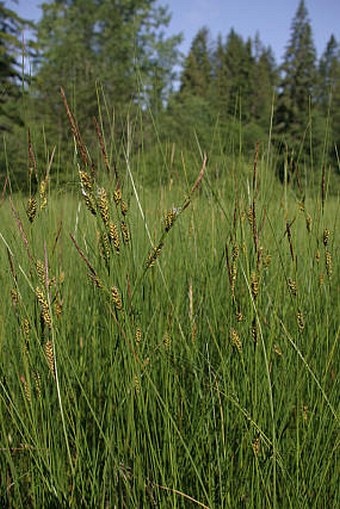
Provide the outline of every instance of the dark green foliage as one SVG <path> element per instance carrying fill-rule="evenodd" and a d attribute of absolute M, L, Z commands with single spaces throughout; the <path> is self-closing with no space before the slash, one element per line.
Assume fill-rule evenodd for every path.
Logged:
<path fill-rule="evenodd" d="M 117 2 L 89 0 L 71 1 L 67 0 L 42 4 L 43 16 L 38 25 L 38 38 L 40 45 L 40 59 L 37 76 L 37 90 L 41 114 L 47 118 L 47 127 L 53 133 L 65 137 L 65 118 L 58 95 L 59 87 L 63 87 L 71 98 L 80 125 L 88 131 L 92 131 L 92 117 L 98 115 L 98 90 L 102 87 L 105 92 L 105 100 L 117 115 L 116 128 L 118 132 L 123 129 L 119 124 L 119 118 L 126 120 L 127 111 L 132 111 L 137 104 L 147 105 L 151 103 L 158 111 L 162 106 L 171 82 L 173 66 L 176 60 L 176 46 L 180 39 L 176 37 L 166 39 L 161 32 L 162 28 L 168 24 L 170 18 L 165 8 L 156 8 L 154 0 L 121 0 Z"/>
<path fill-rule="evenodd" d="M 1 88 L 0 103 L 0 132 L 10 131 L 14 124 L 19 124 L 23 121 L 20 117 L 20 113 L 15 106 L 16 101 L 20 95 L 20 83 L 22 76 L 17 63 L 18 49 L 20 48 L 19 35 L 23 25 L 23 21 L 12 11 L 6 8 L 3 1 L 0 4 L 0 84 Z"/>
<path fill-rule="evenodd" d="M 253 119 L 263 128 L 267 130 L 269 125 L 272 111 L 273 99 L 278 79 L 278 75 L 275 63 L 275 59 L 271 48 L 263 46 L 258 36 L 256 36 L 254 44 L 255 46 L 255 60 L 256 64 L 254 72 L 254 89 L 252 97 L 252 109 L 251 111 Z"/>
<path fill-rule="evenodd" d="M 275 120 L 276 128 L 276 132 L 278 136 L 284 135 L 290 144 L 292 141 L 295 144 L 299 143 L 299 137 L 303 136 L 305 130 L 308 124 L 316 81 L 316 55 L 312 37 L 312 31 L 304 1 L 301 0 L 296 14 L 292 22 L 291 35 L 289 43 L 285 53 L 283 65 L 281 66 L 282 77 L 279 89 L 279 93 Z"/>
<path fill-rule="evenodd" d="M 207 99 L 212 77 L 212 71 L 211 58 L 209 50 L 209 30 L 205 27 L 198 31 L 197 35 L 194 38 L 188 55 L 184 63 L 184 67 L 181 78 L 179 98 L 184 98 L 190 95 Z"/>
<path fill-rule="evenodd" d="M 7 8 L 2 0 L 0 3 L 0 133 L 1 137 L 0 162 L 0 186 L 3 185 L 3 179 L 6 172 L 7 161 L 11 161 L 16 167 L 16 176 L 20 175 L 21 167 L 25 164 L 27 147 L 25 147 L 26 131 L 25 133 L 26 111 L 25 107 L 27 99 L 26 86 L 27 76 L 25 75 L 24 62 L 27 55 L 31 54 L 32 47 L 30 43 L 23 45 L 22 38 L 22 33 L 25 27 L 29 27 L 30 23 L 24 20 L 20 17 L 12 10 Z"/>

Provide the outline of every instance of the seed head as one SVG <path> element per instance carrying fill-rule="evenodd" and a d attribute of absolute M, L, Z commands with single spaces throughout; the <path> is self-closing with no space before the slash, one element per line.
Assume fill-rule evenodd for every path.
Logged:
<path fill-rule="evenodd" d="M 325 277 L 324 273 L 322 271 L 319 275 L 319 281 L 320 287 L 324 285 Z"/>
<path fill-rule="evenodd" d="M 271 255 L 269 254 L 267 254 L 264 258 L 264 267 L 267 268 L 270 266 L 272 259 Z"/>
<path fill-rule="evenodd" d="M 249 224 L 252 226 L 253 224 L 254 217 L 253 208 L 251 207 L 249 207 L 247 212 L 247 216 Z"/>
<path fill-rule="evenodd" d="M 238 322 L 242 322 L 244 317 L 242 312 L 240 309 L 236 311 L 236 319 Z"/>
<path fill-rule="evenodd" d="M 141 342 L 142 338 L 142 332 L 140 327 L 137 327 L 135 335 L 137 345 L 139 346 Z"/>
<path fill-rule="evenodd" d="M 283 354 L 281 349 L 279 345 L 278 344 L 274 344 L 273 349 L 275 353 L 278 357 L 281 357 Z"/>
<path fill-rule="evenodd" d="M 288 285 L 291 293 L 295 298 L 297 295 L 297 286 L 296 281 L 291 278 L 288 279 Z"/>
<path fill-rule="evenodd" d="M 308 405 L 304 404 L 302 408 L 303 414 L 303 418 L 306 423 L 308 420 Z"/>
<path fill-rule="evenodd" d="M 328 245 L 329 241 L 330 234 L 330 230 L 326 228 L 325 230 L 324 228 L 323 235 L 323 243 L 325 247 Z"/>
<path fill-rule="evenodd" d="M 40 209 L 42 210 L 46 207 L 47 203 L 47 198 L 46 194 L 48 182 L 48 178 L 46 177 L 45 179 L 40 182 L 39 190 L 40 200 Z"/>
<path fill-rule="evenodd" d="M 233 327 L 230 332 L 230 336 L 232 344 L 233 344 L 241 355 L 242 352 L 242 343 L 238 333 L 237 332 Z"/>
<path fill-rule="evenodd" d="M 305 219 L 306 223 L 306 228 L 309 234 L 310 232 L 311 234 L 312 224 L 312 216 L 311 218 L 310 214 L 307 214 Z"/>
<path fill-rule="evenodd" d="M 146 267 L 147 269 L 153 266 L 154 266 L 155 263 L 158 257 L 159 257 L 164 246 L 163 242 L 160 242 L 158 246 L 155 247 L 149 252 L 146 263 Z"/>
<path fill-rule="evenodd" d="M 127 203 L 123 200 L 121 200 L 121 211 L 124 217 L 125 216 L 126 216 L 128 211 L 128 207 Z"/>
<path fill-rule="evenodd" d="M 26 209 L 26 213 L 28 218 L 32 224 L 36 216 L 37 210 L 37 202 L 35 197 L 33 196 L 31 196 L 28 200 Z"/>
<path fill-rule="evenodd" d="M 88 276 L 94 284 L 98 289 L 102 289 L 103 287 L 103 285 L 96 273 L 88 272 Z"/>
<path fill-rule="evenodd" d="M 40 287 L 37 287 L 35 291 L 36 296 L 41 308 L 41 315 L 45 324 L 46 324 L 49 329 L 53 328 L 52 327 L 52 322 L 48 304 L 43 292 Z"/>
<path fill-rule="evenodd" d="M 29 319 L 26 317 L 25 317 L 22 322 L 22 327 L 24 334 L 26 346 L 27 344 L 27 347 L 30 339 L 31 325 Z"/>
<path fill-rule="evenodd" d="M 54 354 L 52 341 L 49 340 L 45 342 L 44 349 L 48 366 L 53 377 L 55 380 L 55 371 Z"/>
<path fill-rule="evenodd" d="M 239 247 L 237 243 L 236 242 L 233 246 L 232 253 L 232 257 L 234 261 L 235 263 L 239 257 Z"/>
<path fill-rule="evenodd" d="M 253 323 L 252 321 L 251 333 L 253 340 L 254 344 L 257 345 L 258 339 L 257 327 L 256 323 L 256 319 L 254 317 Z"/>
<path fill-rule="evenodd" d="M 129 229 L 127 225 L 123 220 L 121 223 L 121 230 L 124 244 L 128 244 L 130 240 L 130 233 Z"/>
<path fill-rule="evenodd" d="M 31 403 L 31 388 L 29 382 L 28 383 L 24 376 L 22 376 L 21 375 L 20 380 L 23 385 L 25 397 L 28 402 Z"/>
<path fill-rule="evenodd" d="M 83 194 L 86 206 L 91 213 L 95 216 L 96 216 L 97 212 L 96 208 L 96 204 L 94 198 L 92 194 Z"/>
<path fill-rule="evenodd" d="M 19 301 L 19 296 L 18 292 L 16 288 L 12 288 L 11 291 L 11 296 L 12 304 L 15 308 L 16 307 Z"/>
<path fill-rule="evenodd" d="M 93 190 L 93 179 L 86 171 L 82 170 L 80 170 L 79 173 L 81 186 L 82 188 L 86 193 L 87 194 L 91 194 Z"/>
<path fill-rule="evenodd" d="M 259 280 L 257 274 L 254 272 L 252 272 L 251 277 L 251 289 L 254 300 L 257 298 L 259 291 Z"/>
<path fill-rule="evenodd" d="M 117 226 L 111 221 L 110 220 L 109 227 L 109 235 L 110 239 L 113 244 L 115 250 L 118 255 L 120 252 L 120 242 L 118 230 Z"/>
<path fill-rule="evenodd" d="M 46 278 L 45 267 L 44 263 L 40 260 L 37 260 L 36 264 L 36 268 L 39 280 L 40 283 L 45 286 L 46 282 Z"/>
<path fill-rule="evenodd" d="M 332 256 L 331 254 L 327 249 L 325 255 L 325 259 L 326 271 L 329 279 L 333 278 L 332 277 L 333 269 Z"/>
<path fill-rule="evenodd" d="M 109 205 L 106 191 L 103 187 L 98 190 L 98 205 L 99 211 L 103 221 L 104 224 L 107 228 L 109 225 L 110 216 L 109 211 Z"/>
<path fill-rule="evenodd" d="M 61 317 L 62 313 L 62 302 L 60 300 L 56 300 L 54 305 L 56 317 L 59 318 Z"/>
<path fill-rule="evenodd" d="M 139 394 L 141 390 L 141 386 L 139 377 L 137 376 L 139 375 L 135 375 L 134 378 L 134 387 L 137 394 Z"/>
<path fill-rule="evenodd" d="M 39 372 L 35 370 L 34 369 L 33 375 L 35 383 L 35 388 L 36 394 L 38 398 L 39 400 L 41 396 L 41 377 Z"/>
<path fill-rule="evenodd" d="M 116 286 L 112 286 L 111 291 L 113 302 L 117 311 L 121 311 L 123 309 L 123 305 L 119 290 L 118 289 Z"/>
<path fill-rule="evenodd" d="M 117 206 L 120 202 L 122 198 L 122 193 L 120 188 L 118 188 L 114 191 L 113 196 L 114 200 Z"/>
<path fill-rule="evenodd" d="M 297 315 L 297 323 L 298 327 L 301 332 L 304 330 L 305 326 L 305 321 L 304 314 L 302 310 L 298 310 Z"/>
<path fill-rule="evenodd" d="M 163 337 L 163 343 L 166 350 L 169 350 L 171 346 L 171 336 L 169 332 L 167 331 L 166 331 Z"/>
<path fill-rule="evenodd" d="M 176 209 L 172 208 L 173 209 L 168 210 L 164 217 L 164 219 L 165 231 L 168 232 L 172 227 L 175 221 L 177 214 L 177 213 Z"/>
<path fill-rule="evenodd" d="M 257 457 L 259 455 L 260 451 L 260 446 L 261 444 L 260 437 L 258 437 L 253 441 L 252 445 L 253 451 L 255 456 Z"/>

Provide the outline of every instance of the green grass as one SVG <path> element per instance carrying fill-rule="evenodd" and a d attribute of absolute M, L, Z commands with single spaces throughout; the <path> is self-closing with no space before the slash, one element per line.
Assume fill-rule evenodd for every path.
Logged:
<path fill-rule="evenodd" d="M 138 161 L 127 165 L 121 193 L 130 206 L 125 217 L 112 199 L 117 180 L 100 174 L 90 186 L 98 216 L 91 215 L 83 199 L 76 167 L 74 193 L 49 192 L 47 208 L 39 211 L 31 224 L 26 215 L 27 197 L 13 196 L 13 207 L 8 199 L 1 205 L 0 252 L 1 273 L 0 330 L 0 498 L 2 507 L 110 507 L 309 508 L 327 508 L 340 506 L 338 482 L 339 414 L 338 408 L 339 272 L 337 263 L 339 199 L 331 197 L 322 209 L 320 197 L 307 194 L 303 208 L 292 188 L 278 184 L 265 158 L 258 162 L 255 191 L 253 187 L 253 168 L 235 162 L 222 176 L 210 162 L 197 189 L 190 192 L 202 165 L 199 154 L 188 170 L 183 159 L 161 188 L 143 185 L 138 179 Z M 109 228 L 101 216 L 97 189 L 106 188 L 110 217 L 117 226 L 124 220 L 132 237 L 125 245 L 120 232 L 120 253 L 104 238 Z M 162 240 L 164 245 L 153 266 L 147 268 L 148 253 Z M 176 207 L 180 210 L 170 230 L 165 229 L 164 214 Z M 119 290 L 123 309 L 112 296 L 113 285 Z M 250 209 L 255 204 L 255 223 Z"/>

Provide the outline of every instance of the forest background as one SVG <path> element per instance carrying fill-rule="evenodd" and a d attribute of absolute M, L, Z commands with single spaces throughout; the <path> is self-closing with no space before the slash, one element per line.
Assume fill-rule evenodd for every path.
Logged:
<path fill-rule="evenodd" d="M 54 158 L 52 175 L 57 173 L 59 183 L 66 179 L 68 163 L 72 161 L 73 145 L 60 96 L 60 87 L 64 88 L 87 144 L 95 143 L 93 119 L 99 119 L 103 132 L 109 132 L 115 141 L 112 158 L 119 162 L 128 131 L 133 134 L 132 154 L 138 154 L 142 146 L 153 162 L 158 157 L 154 150 L 161 142 L 189 152 L 196 149 L 198 142 L 207 152 L 252 157 L 256 141 L 266 145 L 270 131 L 270 141 L 278 156 L 273 165 L 278 177 L 283 178 L 283 160 L 287 161 L 291 179 L 298 181 L 305 178 L 312 184 L 313 168 L 331 167 L 330 179 L 339 175 L 340 105 L 340 46 L 332 34 L 322 55 L 317 59 L 307 7 L 303 0 L 299 4 L 292 22 L 282 63 L 278 65 L 270 46 L 265 46 L 258 37 L 245 39 L 233 29 L 214 38 L 206 26 L 198 30 L 186 55 L 180 53 L 181 34 L 167 37 L 166 30 L 171 18 L 169 11 L 154 0 L 122 0 L 118 2 L 91 0 L 59 0 L 41 3 L 41 19 L 36 24 L 22 19 L 2 1 L 0 5 L 0 59 L 1 78 L 0 127 L 3 147 L 0 158 L 1 180 L 5 178 L 9 163 L 18 188 L 25 188 L 28 161 L 27 150 L 28 130 L 39 160 L 48 161 L 53 147 L 63 147 L 58 156 Z M 148 183 L 157 178 L 151 164 L 146 176 Z M 29 28 L 31 39 L 23 45 L 22 33 Z M 26 63 L 29 59 L 33 65 L 28 73 Z"/>

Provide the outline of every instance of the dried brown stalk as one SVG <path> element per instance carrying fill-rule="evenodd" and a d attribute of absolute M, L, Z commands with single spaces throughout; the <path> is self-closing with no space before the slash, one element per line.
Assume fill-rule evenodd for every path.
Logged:
<path fill-rule="evenodd" d="M 60 92 L 64 105 L 66 112 L 76 144 L 80 154 L 81 159 L 85 167 L 89 165 L 89 160 L 86 148 L 84 143 L 83 143 L 79 129 L 74 117 L 69 107 L 67 99 L 64 90 L 61 86 Z"/>

